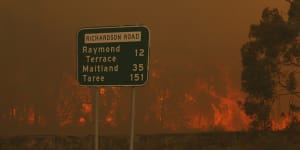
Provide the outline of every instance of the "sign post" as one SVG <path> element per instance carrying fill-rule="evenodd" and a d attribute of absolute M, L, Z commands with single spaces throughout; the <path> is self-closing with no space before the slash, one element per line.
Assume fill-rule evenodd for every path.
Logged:
<path fill-rule="evenodd" d="M 98 103 L 99 105 L 98 100 L 99 90 L 96 86 L 95 89 L 95 150 L 98 150 L 99 148 L 98 149 L 99 145 L 99 124 L 98 122 L 99 120 L 98 113 L 99 115 L 98 111 L 99 113 L 98 107 Z"/>
<path fill-rule="evenodd" d="M 122 26 L 118 27 L 81 28 L 77 35 L 78 39 L 77 52 L 77 80 L 81 86 L 92 86 L 96 87 L 103 86 L 132 86 L 131 124 L 130 141 L 130 150 L 133 150 L 134 130 L 134 123 L 135 91 L 135 86 L 143 86 L 148 79 L 149 61 L 149 31 L 147 27 L 143 26 Z M 95 98 L 95 146 L 95 150 L 98 150 L 98 89 Z"/>
<path fill-rule="evenodd" d="M 134 132 L 135 116 L 135 87 L 132 87 L 132 93 L 131 108 L 131 127 L 130 131 L 131 129 L 130 134 L 130 150 L 133 150 L 134 148 L 133 149 L 134 145 Z"/>

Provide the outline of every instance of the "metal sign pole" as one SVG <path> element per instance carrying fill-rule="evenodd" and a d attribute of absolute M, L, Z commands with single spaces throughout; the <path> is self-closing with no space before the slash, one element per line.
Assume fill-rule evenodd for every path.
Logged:
<path fill-rule="evenodd" d="M 99 94 L 98 87 L 95 87 L 95 150 L 98 150 L 99 144 L 99 139 L 98 141 L 99 135 L 99 131 L 98 133 L 99 128 L 98 117 L 99 119 L 98 114 L 98 96 Z"/>
<path fill-rule="evenodd" d="M 131 126 L 130 141 L 130 150 L 133 150 L 134 148 L 134 128 L 135 112 L 135 87 L 132 87 L 132 94 L 131 109 Z"/>
<path fill-rule="evenodd" d="M 108 86 L 131 86 L 132 88 L 131 113 L 130 150 L 133 150 L 134 144 L 135 101 L 135 86 L 143 86 L 148 79 L 149 59 L 149 40 L 150 36 L 149 29 L 145 26 L 122 26 L 118 27 L 103 27 L 95 28 L 91 27 L 83 28 L 77 33 L 77 78 L 79 85 L 90 86 L 96 88 L 95 99 L 93 110 L 95 110 L 94 116 L 95 120 L 95 150 L 98 150 L 101 146 L 99 134 L 99 124 L 98 107 L 99 87 Z M 99 56 L 103 56 L 103 59 L 110 61 L 94 61 L 95 57 Z M 112 71 L 106 72 L 107 68 Z M 113 38 L 104 38 L 106 37 L 115 37 Z M 101 50 L 105 48 L 105 52 Z M 94 65 L 87 65 L 91 63 Z M 104 72 L 100 74 L 99 72 Z M 89 57 L 85 56 L 89 55 Z"/>

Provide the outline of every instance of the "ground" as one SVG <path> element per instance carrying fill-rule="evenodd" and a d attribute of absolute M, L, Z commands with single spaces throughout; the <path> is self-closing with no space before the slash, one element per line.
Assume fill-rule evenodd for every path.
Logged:
<path fill-rule="evenodd" d="M 135 138 L 134 150 L 254 150 L 252 149 L 261 150 L 300 150 L 300 137 L 298 132 L 285 131 L 283 132 L 218 132 L 196 133 L 174 134 L 136 135 Z M 0 137 L 0 150 L 92 150 L 94 146 L 94 135 L 80 136 L 66 136 L 44 135 L 32 135 L 30 136 L 26 136 Z M 124 150 L 129 149 L 129 136 L 100 136 L 99 143 L 100 141 L 100 150 Z"/>

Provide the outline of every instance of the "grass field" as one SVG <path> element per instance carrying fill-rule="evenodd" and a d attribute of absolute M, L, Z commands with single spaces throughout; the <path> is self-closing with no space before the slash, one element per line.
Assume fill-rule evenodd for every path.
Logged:
<path fill-rule="evenodd" d="M 135 135 L 135 150 L 300 150 L 300 137 L 298 132 L 290 132 L 284 131 L 286 132 L 216 132 L 180 134 L 167 134 L 145 135 Z M 67 136 L 33 135 L 31 136 L 26 136 L 0 137 L 0 150 L 92 150 L 94 146 L 94 136 L 90 135 L 86 136 Z M 100 141 L 100 150 L 124 150 L 129 149 L 129 136 L 100 136 L 99 143 Z"/>

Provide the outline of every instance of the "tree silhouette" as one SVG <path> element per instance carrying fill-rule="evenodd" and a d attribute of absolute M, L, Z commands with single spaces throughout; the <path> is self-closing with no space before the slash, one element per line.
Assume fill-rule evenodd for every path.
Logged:
<path fill-rule="evenodd" d="M 244 44 L 241 49 L 243 71 L 241 75 L 242 85 L 242 90 L 247 93 L 247 97 L 243 106 L 247 115 L 251 117 L 253 121 L 251 124 L 252 129 L 267 130 L 271 128 L 270 113 L 274 102 L 279 95 L 293 95 L 298 96 L 296 90 L 297 86 L 296 82 L 296 70 L 300 68 L 300 53 L 299 44 L 297 41 L 297 36 L 300 30 L 299 22 L 300 14 L 300 0 L 290 1 L 290 8 L 288 21 L 285 21 L 279 13 L 278 9 L 265 8 L 262 13 L 261 19 L 259 24 L 250 25 L 249 41 Z"/>

